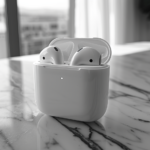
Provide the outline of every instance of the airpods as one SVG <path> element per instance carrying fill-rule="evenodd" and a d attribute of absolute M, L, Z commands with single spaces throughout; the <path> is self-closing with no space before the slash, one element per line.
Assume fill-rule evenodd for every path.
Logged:
<path fill-rule="evenodd" d="M 73 55 L 72 59 L 70 63 L 71 66 L 86 65 L 91 66 L 97 66 L 101 64 L 101 54 L 96 50 L 90 47 L 84 47 L 80 49 L 74 54 L 74 57 Z"/>
<path fill-rule="evenodd" d="M 46 63 L 57 64 L 63 64 L 63 56 L 62 52 L 58 47 L 54 46 L 49 46 L 45 48 L 41 51 L 40 56 L 40 62 Z"/>

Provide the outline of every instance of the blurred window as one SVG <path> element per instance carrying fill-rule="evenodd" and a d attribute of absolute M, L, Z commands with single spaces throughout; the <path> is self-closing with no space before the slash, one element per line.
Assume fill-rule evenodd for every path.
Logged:
<path fill-rule="evenodd" d="M 50 43 L 50 41 L 57 37 L 67 37 L 68 35 L 68 29 L 69 7 L 69 0 L 22 0 L 18 0 L 18 6 L 19 14 L 20 26 L 21 48 L 21 55 L 34 54 L 38 53 Z"/>
<path fill-rule="evenodd" d="M 5 1 L 4 0 L 0 0 L 0 58 L 6 58 L 7 56 L 7 49 L 6 44 L 7 46 L 6 41 L 6 27 L 5 20 L 5 16 L 4 11 L 5 13 L 4 9 L 5 9 L 4 5 Z"/>
<path fill-rule="evenodd" d="M 58 28 L 58 24 L 52 24 L 51 26 L 50 24 L 50 29 L 57 29 Z"/>

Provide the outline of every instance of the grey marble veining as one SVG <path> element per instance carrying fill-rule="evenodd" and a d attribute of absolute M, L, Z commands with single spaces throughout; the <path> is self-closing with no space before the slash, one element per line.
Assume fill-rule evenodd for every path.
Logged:
<path fill-rule="evenodd" d="M 32 63 L 30 62 L 10 60 L 1 60 L 0 63 L 0 137 L 0 150 L 39 150 L 37 149 L 46 150 L 48 149 L 53 150 L 82 150 L 86 149 L 95 150 L 150 150 L 150 51 L 122 56 L 114 56 L 110 62 L 111 68 L 110 80 L 109 101 L 107 110 L 104 116 L 98 121 L 89 123 L 81 122 L 43 115 L 39 112 L 34 99 Z"/>

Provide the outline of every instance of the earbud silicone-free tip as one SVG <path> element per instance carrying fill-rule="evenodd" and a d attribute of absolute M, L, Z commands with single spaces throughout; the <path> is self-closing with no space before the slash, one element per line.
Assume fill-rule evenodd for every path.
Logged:
<path fill-rule="evenodd" d="M 57 64 L 63 64 L 63 56 L 62 52 L 58 47 L 54 46 L 49 46 L 45 48 L 41 51 L 40 56 L 40 62 L 46 63 Z"/>
<path fill-rule="evenodd" d="M 84 47 L 80 49 L 73 55 L 75 56 L 73 56 L 71 61 L 70 64 L 72 66 L 84 65 L 91 66 L 97 66 L 101 65 L 101 54 L 96 50 L 90 47 Z"/>

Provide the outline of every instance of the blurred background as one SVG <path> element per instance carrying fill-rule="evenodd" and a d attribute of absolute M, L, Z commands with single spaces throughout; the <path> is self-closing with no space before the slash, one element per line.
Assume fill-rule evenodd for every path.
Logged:
<path fill-rule="evenodd" d="M 131 51 L 135 49 L 139 49 L 143 46 L 150 48 L 150 1 L 148 0 L 0 0 L 0 58 L 12 57 L 17 56 L 36 54 L 49 44 L 52 39 L 59 37 L 90 37 L 88 38 L 97 37 L 102 38 L 109 42 L 112 48 L 118 50 L 120 53 L 124 53 L 120 49 L 124 47 L 125 52 L 127 48 L 123 46 L 130 44 L 130 49 L 128 46 L 128 51 Z M 133 44 L 135 46 L 136 42 L 136 47 L 133 48 Z"/>

